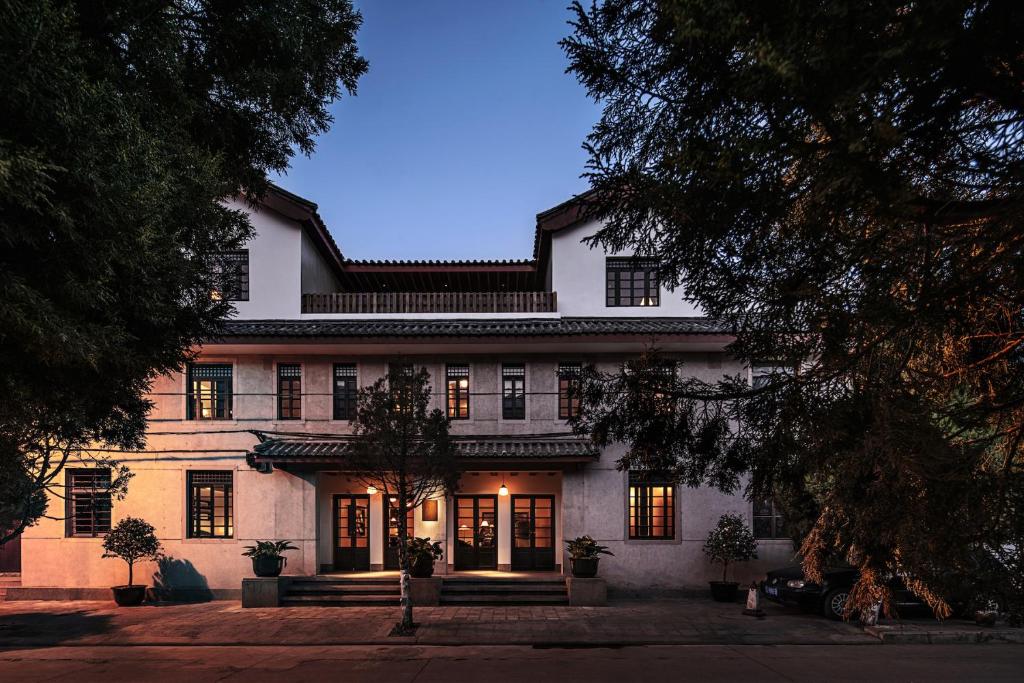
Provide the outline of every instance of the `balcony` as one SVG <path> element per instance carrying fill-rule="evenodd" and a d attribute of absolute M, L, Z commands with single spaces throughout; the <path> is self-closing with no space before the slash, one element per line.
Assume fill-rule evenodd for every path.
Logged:
<path fill-rule="evenodd" d="M 312 314 L 381 314 L 462 313 L 548 313 L 557 311 L 557 296 L 555 292 L 528 291 L 527 292 L 347 292 L 320 294 L 303 294 L 301 312 Z"/>

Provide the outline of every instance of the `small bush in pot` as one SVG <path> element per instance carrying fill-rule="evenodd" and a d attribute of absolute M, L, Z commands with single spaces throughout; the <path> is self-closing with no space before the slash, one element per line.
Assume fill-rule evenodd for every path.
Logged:
<path fill-rule="evenodd" d="M 115 602 L 120 606 L 138 606 L 145 600 L 146 585 L 134 585 L 133 580 L 134 563 L 139 560 L 160 558 L 161 545 L 155 535 L 153 526 L 144 520 L 130 517 L 126 517 L 118 522 L 103 538 L 104 558 L 120 558 L 128 564 L 128 585 L 111 587 Z"/>
<path fill-rule="evenodd" d="M 600 545 L 589 536 L 581 536 L 567 542 L 567 549 L 570 555 L 570 560 L 572 575 L 577 578 L 594 578 L 597 573 L 600 554 L 615 555 L 604 546 Z"/>
<path fill-rule="evenodd" d="M 742 562 L 757 558 L 757 542 L 742 516 L 735 514 L 723 514 L 716 527 L 709 533 L 703 548 L 705 555 L 711 560 L 722 564 L 722 581 L 709 581 L 713 599 L 722 602 L 735 602 L 739 583 L 726 581 L 729 563 Z"/>
<path fill-rule="evenodd" d="M 246 550 L 242 555 L 252 558 L 253 572 L 258 577 L 276 577 L 280 575 L 288 560 L 282 554 L 287 551 L 299 549 L 286 540 L 281 541 L 257 541 L 255 546 L 245 546 Z"/>
<path fill-rule="evenodd" d="M 430 578 L 433 574 L 435 561 L 443 556 L 442 546 L 441 542 L 431 542 L 431 538 L 411 538 L 408 542 L 407 549 L 410 575 L 415 578 Z"/>

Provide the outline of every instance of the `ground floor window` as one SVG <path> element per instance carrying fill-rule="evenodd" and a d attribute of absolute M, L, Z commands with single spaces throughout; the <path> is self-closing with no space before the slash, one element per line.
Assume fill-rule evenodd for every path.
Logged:
<path fill-rule="evenodd" d="M 783 515 L 773 500 L 761 498 L 753 501 L 753 530 L 755 538 L 762 539 L 789 538 L 785 532 Z"/>
<path fill-rule="evenodd" d="M 107 533 L 111 527 L 111 470 L 107 468 L 93 468 L 89 469 L 66 469 L 66 510 L 67 526 L 66 535 L 70 537 L 96 537 Z"/>
<path fill-rule="evenodd" d="M 189 471 L 187 475 L 188 479 L 188 537 L 193 538 L 233 538 L 233 471 Z"/>
<path fill-rule="evenodd" d="M 630 473 L 629 484 L 629 538 L 645 540 L 666 540 L 675 538 L 675 484 L 663 478 L 645 473 Z"/>

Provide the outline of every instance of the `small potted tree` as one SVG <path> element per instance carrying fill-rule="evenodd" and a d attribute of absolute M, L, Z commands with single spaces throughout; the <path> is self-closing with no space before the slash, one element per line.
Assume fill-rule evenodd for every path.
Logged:
<path fill-rule="evenodd" d="M 742 562 L 757 558 L 757 542 L 742 516 L 735 514 L 724 514 L 720 518 L 716 527 L 709 533 L 703 548 L 705 555 L 713 562 L 722 563 L 722 580 L 709 582 L 713 599 L 720 602 L 735 602 L 739 583 L 726 581 L 729 563 Z"/>
<path fill-rule="evenodd" d="M 153 526 L 144 520 L 130 517 L 126 517 L 118 522 L 103 538 L 104 558 L 118 557 L 128 564 L 128 584 L 111 588 L 117 606 L 139 606 L 144 600 L 147 586 L 133 584 L 133 573 L 134 563 L 139 560 L 159 558 L 161 546 L 155 535 Z"/>
<path fill-rule="evenodd" d="M 443 556 L 441 542 L 431 542 L 430 538 L 413 538 L 408 541 L 408 559 L 410 567 L 410 575 L 414 578 L 430 578 L 434 571 L 434 562 Z"/>
<path fill-rule="evenodd" d="M 251 558 L 254 574 L 258 577 L 276 577 L 280 575 L 287 562 L 283 554 L 286 551 L 299 549 L 286 540 L 281 541 L 257 541 L 255 546 L 246 546 L 243 555 Z"/>
<path fill-rule="evenodd" d="M 570 555 L 571 572 L 575 578 L 594 578 L 597 574 L 600 554 L 615 555 L 604 546 L 600 545 L 589 536 L 581 536 L 567 542 L 567 549 Z"/>

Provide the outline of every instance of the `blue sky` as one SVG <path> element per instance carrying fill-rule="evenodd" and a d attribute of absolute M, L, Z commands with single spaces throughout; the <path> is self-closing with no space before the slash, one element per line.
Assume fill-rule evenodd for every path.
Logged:
<path fill-rule="evenodd" d="M 286 188 L 315 202 L 346 257 L 408 259 L 525 258 L 531 255 L 535 214 L 585 190 L 583 141 L 600 112 L 571 75 L 564 73 L 566 60 L 557 42 L 569 32 L 567 0 L 470 1 L 356 0 L 365 20 L 358 37 L 361 52 L 371 64 L 355 98 L 344 97 L 333 105 L 334 127 L 319 139 L 313 157 L 295 156 L 288 174 L 274 179 Z"/>

